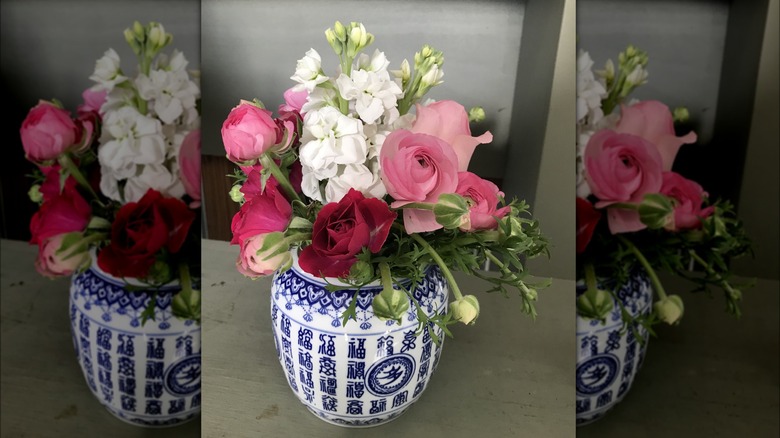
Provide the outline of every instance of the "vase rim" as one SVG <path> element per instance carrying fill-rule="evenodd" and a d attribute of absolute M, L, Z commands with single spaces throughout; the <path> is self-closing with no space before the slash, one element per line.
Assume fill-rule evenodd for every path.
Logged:
<path fill-rule="evenodd" d="M 137 292 L 143 292 L 155 290 L 155 288 L 142 282 L 138 279 L 134 277 L 116 277 L 100 268 L 97 262 L 97 247 L 92 247 L 90 250 L 91 263 L 88 269 L 93 271 L 100 277 L 118 286 L 124 287 L 128 285 L 136 287 L 142 287 L 146 289 L 140 290 Z M 174 279 L 169 282 L 160 286 L 158 289 L 159 292 L 169 292 L 175 289 L 180 289 L 181 287 L 178 279 Z"/>

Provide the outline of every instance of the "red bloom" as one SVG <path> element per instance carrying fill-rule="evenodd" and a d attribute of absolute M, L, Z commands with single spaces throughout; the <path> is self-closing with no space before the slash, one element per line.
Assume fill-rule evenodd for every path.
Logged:
<path fill-rule="evenodd" d="M 598 223 L 601 217 L 601 212 L 595 209 L 591 203 L 584 199 L 576 197 L 576 228 L 577 232 L 576 239 L 576 250 L 577 254 L 584 252 L 592 237 Z"/>
<path fill-rule="evenodd" d="M 365 198 L 361 192 L 352 189 L 337 203 L 326 204 L 320 211 L 313 225 L 312 243 L 301 251 L 299 262 L 302 269 L 312 275 L 324 277 L 343 277 L 348 275 L 350 268 L 357 260 L 356 256 L 366 246 L 373 254 L 380 251 L 397 216 L 384 201 L 374 198 Z"/>
<path fill-rule="evenodd" d="M 40 190 L 45 200 L 40 208 L 33 216 L 30 223 L 30 229 L 32 237 L 30 243 L 41 246 L 47 239 L 60 234 L 84 230 L 89 222 L 91 215 L 91 207 L 77 190 L 75 181 L 71 176 L 66 180 L 64 189 L 60 192 L 58 167 L 49 168 L 46 179 Z"/>
<path fill-rule="evenodd" d="M 195 213 L 180 200 L 172 198 L 164 198 L 160 192 L 150 189 L 139 201 L 126 204 L 117 212 L 111 231 L 111 244 L 98 253 L 98 264 L 100 268 L 112 275 L 119 277 L 145 278 L 155 261 L 155 257 L 163 247 L 171 253 L 177 253 L 186 239 L 190 227 L 195 218 Z"/>

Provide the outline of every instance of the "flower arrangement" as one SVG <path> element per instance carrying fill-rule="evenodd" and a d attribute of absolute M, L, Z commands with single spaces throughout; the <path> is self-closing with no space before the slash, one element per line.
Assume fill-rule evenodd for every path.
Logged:
<path fill-rule="evenodd" d="M 286 91 L 276 118 L 259 100 L 243 101 L 230 112 L 221 129 L 227 158 L 239 166 L 230 197 L 242 206 L 232 221 L 233 243 L 241 246 L 236 268 L 252 279 L 291 267 L 291 251 L 299 251 L 299 264 L 306 273 L 323 278 L 337 278 L 356 288 L 378 280 L 383 289 L 371 302 L 375 316 L 399 322 L 415 298 L 397 279 L 421 279 L 428 264 L 439 265 L 455 297 L 448 314 L 428 317 L 418 308 L 419 330 L 437 324 L 450 336 L 447 326 L 457 321 L 473 325 L 480 311 L 476 296 L 462 294 L 452 274 L 454 268 L 492 283 L 492 290 L 508 295 L 510 288 L 518 291 L 524 312 L 534 316 L 538 285 L 527 284 L 521 257 L 533 257 L 547 252 L 546 242 L 523 201 L 506 203 L 498 186 L 466 170 L 476 146 L 492 141 L 492 133 L 472 136 L 469 122 L 485 118 L 481 107 L 470 110 L 451 100 L 420 102 L 431 88 L 443 82 L 443 53 L 425 44 L 411 63 L 405 59 L 394 72 L 383 52 L 360 53 L 375 40 L 362 23 L 336 24 L 324 32 L 340 63 L 332 75 L 326 74 L 320 54 L 312 48 L 298 62 L 292 80 L 297 83 Z M 488 259 L 501 271 L 499 276 L 488 275 L 480 270 Z M 354 316 L 355 294 L 351 308 L 342 314 L 342 325 Z"/>
<path fill-rule="evenodd" d="M 730 282 L 729 260 L 750 251 L 750 242 L 729 201 L 711 202 L 703 187 L 672 170 L 676 154 L 682 145 L 695 143 L 697 138 L 693 131 L 677 136 L 674 123 L 689 118 L 686 108 L 671 110 L 660 101 L 627 101 L 630 94 L 647 80 L 648 55 L 632 45 L 619 55 L 617 66 L 609 59 L 603 71 L 592 72 L 593 62 L 587 52 L 580 50 L 577 62 L 577 195 L 576 204 L 578 277 L 585 280 L 586 290 L 577 300 L 578 315 L 603 321 L 610 312 L 621 312 L 624 324 L 633 328 L 633 318 L 623 309 L 615 309 L 610 294 L 619 303 L 615 294 L 638 264 L 647 274 L 658 297 L 650 314 L 637 317 L 635 321 L 648 328 L 661 321 L 671 324 L 679 323 L 684 311 L 683 299 L 678 295 L 666 293 L 656 271 L 661 270 L 694 281 L 698 290 L 709 291 L 713 285 L 724 290 L 727 311 L 739 317 L 740 288 Z M 616 279 L 615 290 L 600 290 L 596 282 L 598 277 Z"/>
<path fill-rule="evenodd" d="M 90 253 L 94 248 L 99 268 L 115 277 L 139 280 L 143 286 L 126 286 L 154 290 L 176 279 L 180 279 L 183 290 L 173 299 L 173 311 L 177 317 L 200 320 L 200 291 L 194 288 L 200 275 L 200 259 L 198 225 L 200 198 L 200 118 L 197 103 L 201 94 L 196 76 L 192 78 L 186 69 L 188 63 L 181 51 L 166 55 L 161 51 L 173 41 L 161 24 L 152 22 L 145 26 L 136 21 L 133 27 L 125 30 L 125 38 L 138 59 L 138 73 L 132 78 L 121 69 L 119 55 L 111 48 L 96 63 L 91 79 L 95 84 L 83 92 L 84 103 L 78 107 L 75 120 L 59 101 L 41 101 L 30 110 L 20 129 L 21 138 L 26 158 L 37 165 L 29 195 L 40 207 L 30 221 L 31 243 L 39 246 L 36 268 L 40 274 L 50 277 L 66 276 L 87 268 L 92 260 Z M 143 315 L 144 321 L 154 315 L 154 298 Z"/>

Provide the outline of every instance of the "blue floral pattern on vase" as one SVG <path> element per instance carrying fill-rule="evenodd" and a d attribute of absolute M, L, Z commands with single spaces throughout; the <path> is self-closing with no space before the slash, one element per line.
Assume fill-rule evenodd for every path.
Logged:
<path fill-rule="evenodd" d="M 646 354 L 648 340 L 648 334 L 645 328 L 638 324 L 634 325 L 644 342 L 638 342 L 632 330 L 623 330 L 619 303 L 614 302 L 613 311 L 608 315 L 605 323 L 577 316 L 576 414 L 577 425 L 586 424 L 600 418 L 623 398 L 629 390 Z M 637 269 L 619 289 L 617 295 L 625 309 L 633 316 L 650 313 L 652 304 L 652 288 L 649 278 L 643 270 Z M 614 288 L 615 282 L 610 280 L 604 281 L 599 280 L 599 287 L 608 290 Z M 577 297 L 584 292 L 586 287 L 582 284 L 577 284 Z"/>
<path fill-rule="evenodd" d="M 171 304 L 173 296 L 181 289 L 175 283 L 159 289 L 153 318 L 143 323 L 141 315 L 150 303 L 151 291 L 127 291 L 124 281 L 113 277 L 98 268 L 93 254 L 93 265 L 84 272 L 73 274 L 70 290 L 70 310 L 71 330 L 76 354 L 88 387 L 107 410 L 120 419 L 132 424 L 150 427 L 164 427 L 176 425 L 195 418 L 200 410 L 201 345 L 200 327 L 195 321 L 178 319 L 172 315 Z"/>
<path fill-rule="evenodd" d="M 437 347 L 426 329 L 417 335 L 417 318 L 414 304 L 410 303 L 410 309 L 399 326 L 395 321 L 383 321 L 373 315 L 371 299 L 382 290 L 380 285 L 373 285 L 330 292 L 325 281 L 307 274 L 297 265 L 297 255 L 293 252 L 294 267 L 274 277 L 271 296 L 272 326 L 276 351 L 288 384 L 299 399 L 316 416 L 330 423 L 348 427 L 370 427 L 385 423 L 401 415 L 420 397 L 440 358 L 441 346 Z M 412 286 L 410 280 L 400 283 L 410 289 L 427 315 L 447 313 L 448 286 L 439 268 L 431 265 L 420 282 Z M 342 328 L 341 316 L 357 294 L 355 306 L 357 321 L 351 320 Z M 438 327 L 433 328 L 442 341 L 445 335 Z"/>

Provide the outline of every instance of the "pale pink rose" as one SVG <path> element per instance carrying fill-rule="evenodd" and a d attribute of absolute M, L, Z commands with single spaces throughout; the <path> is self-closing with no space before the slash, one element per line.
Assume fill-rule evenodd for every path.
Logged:
<path fill-rule="evenodd" d="M 75 253 L 71 257 L 72 249 L 67 251 L 63 254 L 57 254 L 67 233 L 56 235 L 47 239 L 40 244 L 37 258 L 35 261 L 35 267 L 38 272 L 43 275 L 52 278 L 70 275 L 89 259 L 89 255 L 86 251 L 79 253 Z"/>
<path fill-rule="evenodd" d="M 22 124 L 20 131 L 22 143 L 25 151 L 25 158 L 37 164 L 48 161 L 54 160 L 77 144 L 81 138 L 82 128 L 72 120 L 68 111 L 60 108 L 49 102 L 41 101 L 31 109 Z"/>
<path fill-rule="evenodd" d="M 276 145 L 279 137 L 279 129 L 269 110 L 259 108 L 248 102 L 242 102 L 230 112 L 221 129 L 222 138 L 228 159 L 237 163 L 251 163 Z"/>
<path fill-rule="evenodd" d="M 405 130 L 397 130 L 388 135 L 380 152 L 381 176 L 388 193 L 394 198 L 392 208 L 399 208 L 413 202 L 436 203 L 440 194 L 455 192 L 458 182 L 458 158 L 452 147 L 441 139 L 431 135 L 415 133 Z M 435 216 L 431 210 L 404 209 L 404 222 L 407 233 L 432 231 L 442 227 L 435 221 Z"/>
<path fill-rule="evenodd" d="M 458 175 L 458 185 L 455 192 L 468 200 L 470 205 L 470 226 L 466 229 L 460 228 L 464 231 L 484 230 L 497 228 L 498 224 L 496 217 L 503 218 L 510 210 L 509 206 L 498 209 L 499 196 L 503 198 L 503 192 L 501 192 L 495 184 L 476 175 L 470 172 L 460 172 Z"/>
<path fill-rule="evenodd" d="M 673 231 L 688 229 L 695 229 L 701 227 L 701 219 L 705 218 L 712 214 L 714 210 L 712 206 L 702 209 L 702 204 L 708 195 L 699 184 L 694 181 L 685 178 L 674 172 L 665 172 L 663 175 L 663 183 L 661 189 L 661 193 L 674 199 L 674 222 L 667 228 Z"/>
<path fill-rule="evenodd" d="M 662 181 L 662 162 L 660 154 L 653 144 L 638 136 L 617 133 L 611 130 L 601 130 L 591 137 L 584 152 L 585 168 L 585 177 L 593 193 L 599 200 L 595 204 L 596 208 L 604 208 L 616 203 L 640 203 L 646 193 L 656 193 L 660 190 Z M 647 227 L 640 221 L 638 211 L 619 208 L 610 208 L 607 213 L 610 231 L 614 234 L 641 230 Z"/>
<path fill-rule="evenodd" d="M 83 103 L 77 107 L 77 114 L 82 115 L 93 112 L 99 114 L 100 109 L 106 100 L 107 90 L 95 91 L 89 88 L 82 92 Z"/>
<path fill-rule="evenodd" d="M 656 146 L 661 156 L 664 171 L 670 171 L 678 151 L 682 144 L 696 143 L 697 137 L 695 133 L 691 132 L 681 137 L 677 137 L 674 130 L 673 116 L 668 107 L 659 101 L 643 101 L 633 105 L 621 107 L 621 116 L 615 129 L 616 132 L 635 135 L 643 138 Z"/>
<path fill-rule="evenodd" d="M 279 106 L 278 111 L 281 114 L 289 112 L 295 112 L 301 115 L 302 106 L 306 103 L 309 94 L 307 90 L 304 89 L 300 91 L 294 91 L 292 87 L 284 92 L 284 97 L 285 103 Z"/>
<path fill-rule="evenodd" d="M 186 192 L 193 201 L 189 204 L 190 208 L 198 208 L 201 203 L 201 139 L 200 130 L 196 129 L 187 134 L 183 140 L 180 149 L 178 158 L 180 178 L 184 186 Z"/>
<path fill-rule="evenodd" d="M 469 124 L 468 115 L 464 107 L 456 102 L 449 100 L 443 100 L 424 106 L 417 104 L 416 119 L 411 129 L 412 132 L 432 135 L 441 139 L 452 146 L 458 159 L 458 171 L 466 171 L 473 153 L 477 145 L 491 142 L 493 138 L 491 133 L 487 132 L 477 137 L 472 137 Z"/>
<path fill-rule="evenodd" d="M 247 239 L 242 243 L 239 255 L 236 264 L 237 270 L 245 276 L 253 278 L 270 275 L 289 262 L 291 256 L 289 252 L 285 252 L 272 257 L 267 260 L 263 259 L 274 252 L 275 248 L 259 253 L 268 234 L 260 234 Z"/>

